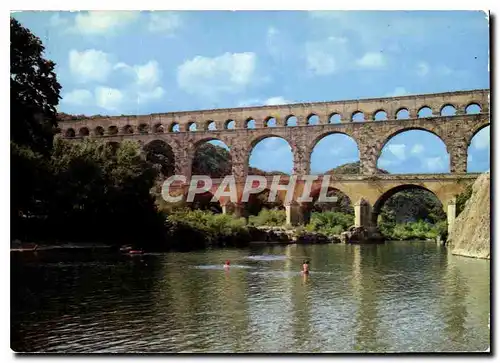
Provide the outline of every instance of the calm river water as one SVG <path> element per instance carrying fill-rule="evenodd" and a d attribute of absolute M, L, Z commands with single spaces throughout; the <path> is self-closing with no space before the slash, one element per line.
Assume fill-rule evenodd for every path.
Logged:
<path fill-rule="evenodd" d="M 85 252 L 71 253 L 41 251 L 36 254 L 12 254 L 11 346 L 14 351 L 32 352 L 417 352 L 484 351 L 489 347 L 490 277 L 490 261 L 451 256 L 444 248 L 428 242 L 392 242 L 378 246 L 316 245 L 267 246 L 186 253 L 154 254 L 139 256 Z M 298 273 L 304 258 L 310 259 L 312 272 L 307 278 Z M 227 258 L 233 264 L 227 273 L 221 266 Z"/>

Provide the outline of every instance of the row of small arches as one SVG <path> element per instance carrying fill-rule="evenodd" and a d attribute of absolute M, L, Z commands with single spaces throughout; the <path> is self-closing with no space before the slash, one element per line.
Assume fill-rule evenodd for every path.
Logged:
<path fill-rule="evenodd" d="M 165 131 L 165 126 L 159 123 L 154 125 L 151 130 L 148 124 L 140 124 L 137 128 L 137 133 L 142 134 L 172 132 L 180 132 L 180 125 L 174 121 Z M 126 125 L 120 130 L 115 126 L 110 126 L 106 133 L 103 127 L 99 126 L 94 129 L 94 136 L 115 135 L 120 134 L 134 134 L 135 131 L 132 125 Z M 452 105 L 444 105 L 440 112 L 440 116 L 452 116 L 456 115 L 456 108 Z M 430 107 L 425 106 L 420 109 L 417 114 L 417 118 L 423 118 L 432 117 L 433 113 Z M 481 112 L 481 108 L 476 102 L 468 105 L 465 109 L 465 114 L 476 114 Z M 383 110 L 379 110 L 373 114 L 373 121 L 388 120 L 387 112 Z M 408 109 L 402 108 L 396 112 L 396 119 L 409 119 L 410 115 Z M 365 121 L 365 115 L 362 111 L 357 111 L 352 114 L 351 121 L 356 122 Z M 310 114 L 307 118 L 307 125 L 320 125 L 319 117 L 315 114 Z M 276 118 L 271 117 L 264 120 L 264 127 L 278 127 Z M 208 131 L 217 130 L 216 121 L 210 120 L 205 123 L 204 131 Z M 341 123 L 341 114 L 335 113 L 329 116 L 329 124 Z M 285 126 L 297 126 L 297 118 L 291 114 L 285 120 Z M 256 121 L 250 118 L 245 121 L 245 128 L 250 129 L 256 128 Z M 230 119 L 224 123 L 224 129 L 228 130 L 235 129 L 235 121 Z M 90 136 L 90 131 L 88 127 L 81 127 L 78 132 L 78 136 Z M 65 137 L 75 137 L 77 132 L 72 128 L 68 128 L 65 132 Z M 196 122 L 190 122 L 187 126 L 188 131 L 199 131 Z"/>

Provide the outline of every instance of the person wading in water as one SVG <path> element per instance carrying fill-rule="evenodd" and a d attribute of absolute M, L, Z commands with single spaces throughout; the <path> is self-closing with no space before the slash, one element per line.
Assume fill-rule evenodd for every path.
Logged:
<path fill-rule="evenodd" d="M 302 269 L 302 273 L 305 274 L 309 274 L 309 260 L 304 260 L 303 262 Z"/>

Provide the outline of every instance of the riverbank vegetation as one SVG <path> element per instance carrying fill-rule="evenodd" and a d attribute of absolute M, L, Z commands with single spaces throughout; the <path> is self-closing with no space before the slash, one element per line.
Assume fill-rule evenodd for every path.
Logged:
<path fill-rule="evenodd" d="M 26 241 L 104 242 L 117 244 L 136 243 L 151 249 L 192 249 L 223 246 L 242 246 L 249 242 L 252 226 L 281 226 L 286 222 L 285 211 L 276 203 L 268 203 L 265 192 L 247 204 L 248 220 L 220 214 L 221 207 L 210 202 L 210 198 L 200 199 L 189 207 L 181 203 L 167 206 L 162 199 L 159 187 L 163 179 L 174 172 L 171 152 L 161 145 L 150 144 L 141 151 L 138 144 L 130 142 L 104 144 L 90 139 L 75 144 L 57 138 L 59 119 L 75 119 L 75 116 L 58 114 L 56 108 L 59 102 L 61 87 L 54 72 L 55 64 L 43 57 L 44 48 L 40 40 L 11 17 L 11 238 Z M 379 226 L 387 239 L 430 238 L 445 231 L 446 221 L 442 207 L 433 195 L 423 190 L 410 190 L 396 194 L 387 200 L 380 215 Z M 343 194 L 334 190 L 331 195 L 338 195 L 338 203 L 314 203 L 310 221 L 302 230 L 332 235 L 339 234 L 354 223 L 353 203 Z M 225 148 L 206 143 L 199 148 L 193 162 L 193 173 L 221 177 L 231 173 L 230 154 Z M 343 165 L 327 173 L 360 173 L 360 162 Z M 263 175 L 270 173 L 251 167 L 250 173 Z M 465 193 L 459 201 L 463 204 L 468 197 Z"/>

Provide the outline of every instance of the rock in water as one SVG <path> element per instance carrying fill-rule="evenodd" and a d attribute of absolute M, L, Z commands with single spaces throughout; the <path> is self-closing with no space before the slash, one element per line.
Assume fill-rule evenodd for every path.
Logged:
<path fill-rule="evenodd" d="M 363 244 L 384 243 L 384 237 L 380 233 L 376 227 L 368 227 L 370 228 L 352 226 L 345 232 L 341 232 L 340 239 L 341 243 L 350 244 Z"/>
<path fill-rule="evenodd" d="M 447 241 L 452 254 L 478 258 L 490 259 L 490 173 L 488 172 L 481 175 L 473 184 L 471 196 L 465 205 L 464 209 L 457 218 L 454 223 Z"/>

